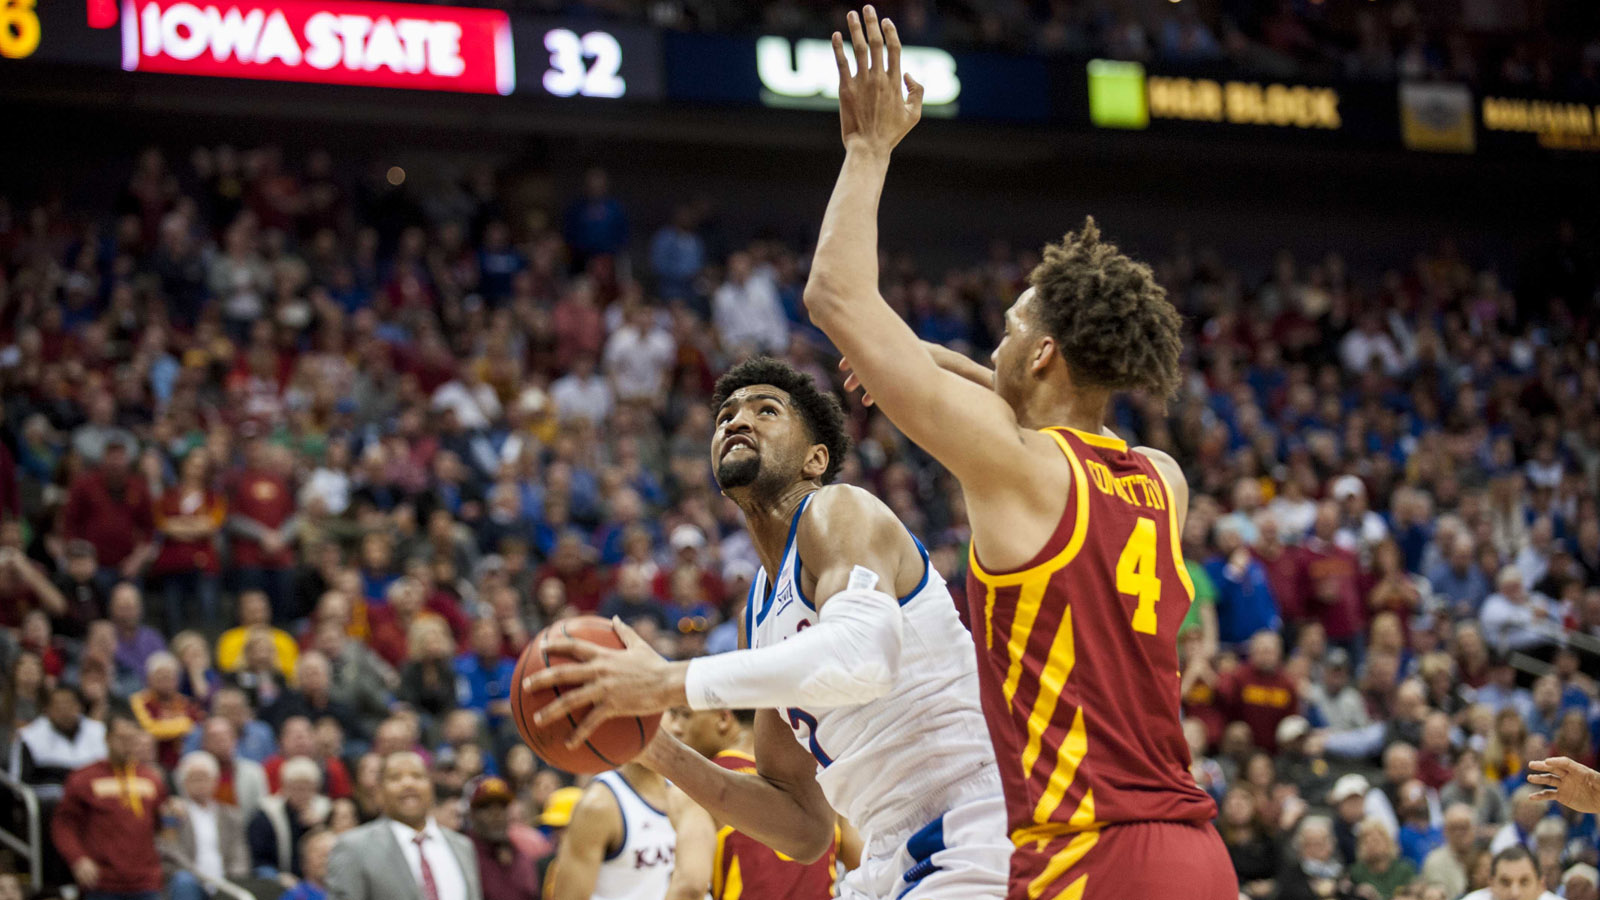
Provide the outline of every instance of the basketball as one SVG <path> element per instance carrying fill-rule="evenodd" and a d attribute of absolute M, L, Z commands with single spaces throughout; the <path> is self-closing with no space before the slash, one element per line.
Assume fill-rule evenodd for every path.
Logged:
<path fill-rule="evenodd" d="M 555 700 L 563 688 L 523 691 L 522 685 L 525 678 L 546 668 L 577 661 L 567 656 L 547 654 L 545 647 L 550 638 L 557 636 L 590 642 L 607 648 L 620 649 L 624 646 L 610 620 L 594 616 L 582 616 L 557 622 L 542 631 L 529 642 L 515 668 L 511 696 L 513 716 L 522 739 L 546 763 L 573 774 L 594 774 L 614 769 L 628 762 L 641 752 L 655 736 L 660 724 L 660 713 L 640 717 L 626 716 L 607 720 L 580 747 L 569 749 L 565 743 L 589 708 L 585 707 L 539 728 L 534 725 L 534 716 L 544 706 Z"/>

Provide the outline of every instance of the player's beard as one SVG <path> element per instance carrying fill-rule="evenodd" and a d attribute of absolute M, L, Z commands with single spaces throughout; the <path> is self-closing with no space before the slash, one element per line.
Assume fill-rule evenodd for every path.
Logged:
<path fill-rule="evenodd" d="M 753 453 L 730 460 L 725 457 L 718 465 L 715 476 L 719 486 L 725 491 L 730 489 L 746 487 L 755 483 L 761 473 L 761 460 L 758 453 Z"/>

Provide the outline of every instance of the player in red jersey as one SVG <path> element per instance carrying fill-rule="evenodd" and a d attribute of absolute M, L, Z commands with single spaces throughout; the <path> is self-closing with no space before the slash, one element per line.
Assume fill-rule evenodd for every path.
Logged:
<path fill-rule="evenodd" d="M 713 900 L 760 900 L 764 898 L 786 898 L 790 900 L 823 900 L 835 896 L 835 861 L 843 861 L 847 870 L 859 863 L 860 839 L 853 831 L 836 825 L 833 845 L 816 861 L 806 864 L 783 855 L 725 823 L 718 829 L 711 896 Z M 682 707 L 671 709 L 662 723 L 665 729 L 688 746 L 725 769 L 746 774 L 757 774 L 753 729 L 755 716 L 752 710 L 694 710 Z"/>
<path fill-rule="evenodd" d="M 1101 240 L 1092 222 L 1047 250 L 1027 289 L 1009 310 L 993 373 L 953 352 L 923 344 L 878 294 L 877 209 L 892 149 L 919 120 L 922 90 L 908 75 L 902 94 L 898 34 L 870 8 L 848 17 L 854 74 L 843 37 L 835 35 L 845 160 L 828 207 L 804 299 L 813 320 L 843 352 L 852 377 L 901 430 L 944 464 L 962 482 L 973 538 L 968 599 L 985 713 L 1002 773 L 1013 845 L 1009 895 L 1016 900 L 1178 900 L 1235 900 L 1239 889 L 1228 855 L 1211 824 L 1215 804 L 1194 783 L 1180 723 L 1177 633 L 1194 593 L 1180 554 L 1188 484 L 1174 459 L 1157 449 L 1131 448 L 1103 428 L 1112 395 L 1126 389 L 1168 396 L 1180 385 L 1181 320 L 1148 269 Z"/>

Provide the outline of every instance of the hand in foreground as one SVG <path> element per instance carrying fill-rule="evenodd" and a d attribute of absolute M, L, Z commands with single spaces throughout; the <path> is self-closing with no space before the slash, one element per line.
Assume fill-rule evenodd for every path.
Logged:
<path fill-rule="evenodd" d="M 587 707 L 592 707 L 566 742 L 569 749 L 579 747 L 605 720 L 615 717 L 656 713 L 687 704 L 684 688 L 686 665 L 665 660 L 629 626 L 614 618 L 614 625 L 625 646 L 621 649 L 605 648 L 586 641 L 555 637 L 546 638 L 544 648 L 548 654 L 577 658 L 578 662 L 554 666 L 524 678 L 520 689 L 528 691 L 552 688 L 569 688 L 535 714 L 535 726 L 541 726 Z"/>
<path fill-rule="evenodd" d="M 853 11 L 848 15 L 849 38 L 855 58 L 855 71 L 853 75 L 844 48 L 845 37 L 837 31 L 832 35 L 832 43 L 840 75 L 839 100 L 842 138 L 847 149 L 859 148 L 884 153 L 893 149 L 920 120 L 924 88 L 908 75 L 901 73 L 901 46 L 895 26 L 887 18 L 880 24 L 874 8 L 867 4 L 860 14 Z M 902 80 L 906 93 L 902 94 Z"/>
<path fill-rule="evenodd" d="M 95 888 L 99 880 L 99 870 L 97 865 L 91 858 L 83 857 L 71 866 L 74 878 L 79 887 L 87 891 Z"/>
<path fill-rule="evenodd" d="M 860 388 L 862 389 L 862 405 L 870 408 L 874 403 L 872 396 L 862 386 L 858 375 L 854 373 L 852 366 L 847 358 L 841 358 L 838 367 L 841 372 L 848 373 L 843 385 L 844 392 L 848 394 Z"/>
<path fill-rule="evenodd" d="M 1600 773 L 1566 757 L 1530 761 L 1528 782 L 1544 788 L 1533 795 L 1532 800 L 1553 800 L 1576 811 L 1588 813 L 1600 813 Z"/>

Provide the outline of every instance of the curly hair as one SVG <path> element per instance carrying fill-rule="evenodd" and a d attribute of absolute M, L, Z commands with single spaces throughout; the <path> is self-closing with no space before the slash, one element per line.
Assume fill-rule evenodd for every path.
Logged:
<path fill-rule="evenodd" d="M 1067 233 L 1059 244 L 1046 245 L 1041 263 L 1028 275 L 1035 292 L 1032 308 L 1043 328 L 1056 341 L 1074 379 L 1082 384 L 1114 390 L 1143 389 L 1161 398 L 1171 397 L 1181 384 L 1182 320 L 1148 266 L 1132 259 L 1104 240 L 1091 216 L 1080 231 Z"/>
<path fill-rule="evenodd" d="M 837 397 L 831 392 L 819 391 L 812 377 L 779 360 L 764 356 L 751 358 L 733 367 L 716 382 L 711 403 L 713 414 L 738 390 L 754 385 L 771 385 L 787 393 L 814 443 L 824 444 L 828 452 L 828 465 L 821 477 L 822 484 L 830 483 L 837 475 L 850 448 L 850 439 L 845 428 L 845 414 Z"/>

